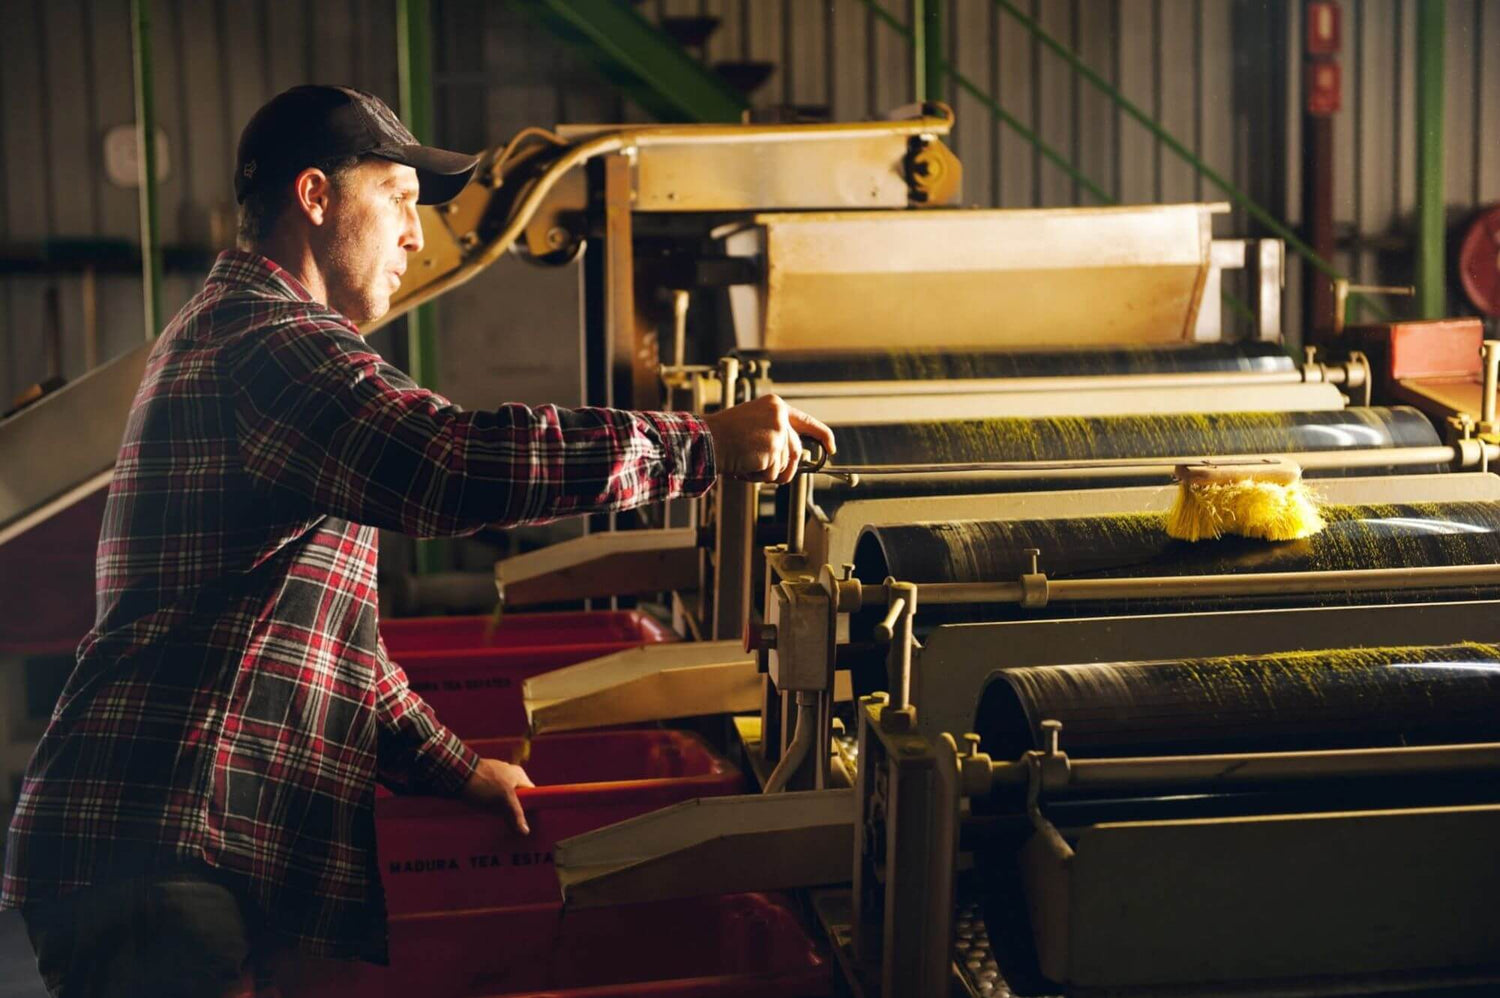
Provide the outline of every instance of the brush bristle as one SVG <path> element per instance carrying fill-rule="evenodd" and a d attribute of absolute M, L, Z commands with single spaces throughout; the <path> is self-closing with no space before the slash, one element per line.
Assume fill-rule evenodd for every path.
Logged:
<path fill-rule="evenodd" d="M 1320 531 L 1326 526 L 1302 483 L 1284 484 L 1248 479 L 1221 483 L 1180 483 L 1177 498 L 1167 518 L 1166 530 L 1170 537 L 1191 542 L 1217 539 L 1226 533 L 1272 541 L 1303 539 Z"/>

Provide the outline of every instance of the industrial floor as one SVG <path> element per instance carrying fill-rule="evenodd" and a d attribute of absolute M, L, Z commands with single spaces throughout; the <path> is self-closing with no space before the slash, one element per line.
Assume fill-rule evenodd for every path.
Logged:
<path fill-rule="evenodd" d="M 15 911 L 0 912 L 0 998 L 47 998 L 47 993 L 36 971 L 35 960 L 19 913 Z"/>

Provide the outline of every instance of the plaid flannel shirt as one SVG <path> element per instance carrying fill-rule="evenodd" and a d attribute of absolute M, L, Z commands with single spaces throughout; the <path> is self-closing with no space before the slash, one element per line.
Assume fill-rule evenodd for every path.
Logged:
<path fill-rule="evenodd" d="M 203 862 L 245 889 L 280 931 L 308 954 L 385 959 L 385 907 L 375 860 L 375 781 L 413 793 L 455 794 L 477 765 L 477 756 L 437 720 L 387 654 L 377 632 L 377 527 L 432 538 L 592 511 L 608 511 L 707 490 L 715 470 L 710 437 L 701 421 L 688 414 L 505 405 L 493 411 L 464 411 L 383 362 L 345 318 L 316 301 L 293 276 L 259 255 L 228 251 L 158 340 L 132 406 L 109 493 L 97 555 L 97 619 L 27 771 L 9 834 L 0 907 L 21 907 L 105 879 Z"/>

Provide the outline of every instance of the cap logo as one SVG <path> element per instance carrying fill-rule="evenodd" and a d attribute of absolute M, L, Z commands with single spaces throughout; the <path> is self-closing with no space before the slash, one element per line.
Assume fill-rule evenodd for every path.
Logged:
<path fill-rule="evenodd" d="M 410 135 L 409 131 L 391 109 L 382 101 L 371 98 L 365 94 L 357 92 L 357 98 L 366 111 L 374 117 L 380 126 L 396 137 L 404 141 L 415 141 Z"/>
<path fill-rule="evenodd" d="M 242 172 L 244 177 L 248 180 L 253 178 L 257 169 L 257 161 L 251 159 L 243 167 Z"/>

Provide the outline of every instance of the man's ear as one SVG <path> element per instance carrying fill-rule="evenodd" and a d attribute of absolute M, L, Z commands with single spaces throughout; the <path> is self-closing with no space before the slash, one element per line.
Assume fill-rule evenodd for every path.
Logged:
<path fill-rule="evenodd" d="M 307 168 L 297 175 L 294 181 L 293 199 L 296 210 L 313 225 L 321 225 L 325 221 L 330 201 L 332 184 L 326 174 L 318 168 Z"/>

